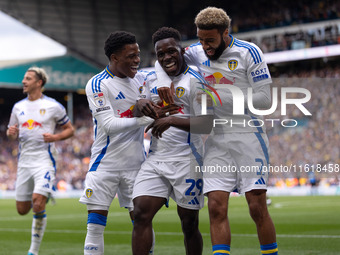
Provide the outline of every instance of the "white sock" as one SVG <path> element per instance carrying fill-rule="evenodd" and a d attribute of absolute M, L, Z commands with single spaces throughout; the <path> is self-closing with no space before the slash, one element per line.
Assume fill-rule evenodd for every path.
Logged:
<path fill-rule="evenodd" d="M 152 246 L 149 252 L 150 255 L 154 255 L 154 251 L 155 241 L 155 233 L 153 229 L 152 230 L 153 237 Z"/>
<path fill-rule="evenodd" d="M 104 253 L 104 232 L 105 226 L 97 224 L 92 223 L 88 223 L 87 226 L 87 233 L 85 241 L 84 250 L 84 255 L 103 255 Z"/>
<path fill-rule="evenodd" d="M 32 226 L 31 241 L 31 245 L 29 251 L 30 252 L 36 255 L 38 255 L 39 250 L 40 246 L 45 230 L 47 222 L 47 218 L 46 215 L 45 210 L 43 211 L 38 213 L 34 213 L 33 217 Z"/>

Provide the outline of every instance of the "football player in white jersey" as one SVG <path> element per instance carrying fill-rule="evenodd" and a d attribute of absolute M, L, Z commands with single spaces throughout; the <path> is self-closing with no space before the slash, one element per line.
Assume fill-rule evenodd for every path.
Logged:
<path fill-rule="evenodd" d="M 231 192 L 235 190 L 245 194 L 248 203 L 250 214 L 256 225 L 262 253 L 269 254 L 278 254 L 275 229 L 266 204 L 266 186 L 268 178 L 268 172 L 261 171 L 263 167 L 269 163 L 268 141 L 261 117 L 253 114 L 247 109 L 249 104 L 247 97 L 248 88 L 253 88 L 252 101 L 254 108 L 269 108 L 271 104 L 271 96 L 270 89 L 271 79 L 268 67 L 264 60 L 263 53 L 255 44 L 236 39 L 229 34 L 230 18 L 223 9 L 208 7 L 203 10 L 196 16 L 195 21 L 199 43 L 192 45 L 186 49 L 185 58 L 188 64 L 195 65 L 204 77 L 206 81 L 216 88 L 215 95 L 219 102 L 214 108 L 214 119 L 220 120 L 220 125 L 216 124 L 213 130 L 214 135 L 210 135 L 207 140 L 203 166 L 204 178 L 204 192 L 208 197 L 208 204 L 210 220 L 211 237 L 214 254 L 230 254 L 230 248 L 231 236 L 228 218 L 228 200 Z M 158 79 L 164 83 L 158 86 L 167 86 L 158 90 L 160 97 L 170 104 L 173 100 L 169 91 L 171 81 L 164 82 L 167 78 L 160 67 L 156 65 Z M 243 92 L 244 98 L 240 108 L 233 109 L 233 93 L 237 88 Z M 230 170 L 213 172 L 205 171 L 210 167 Z M 241 115 L 232 114 L 237 110 L 241 110 Z M 242 171 L 242 169 L 253 169 L 250 171 Z"/>
<path fill-rule="evenodd" d="M 132 191 L 135 178 L 146 155 L 143 142 L 144 126 L 153 122 L 151 118 L 144 116 L 139 118 L 133 117 L 133 109 L 138 97 L 143 90 L 143 84 L 145 76 L 145 72 L 137 72 L 140 62 L 140 51 L 134 34 L 123 31 L 118 31 L 110 34 L 105 43 L 104 49 L 109 61 L 108 66 L 101 72 L 90 79 L 86 86 L 86 94 L 94 122 L 95 139 L 91 149 L 91 158 L 88 172 L 86 176 L 84 192 L 79 201 L 86 204 L 88 212 L 87 231 L 84 248 L 84 255 L 104 255 L 104 231 L 107 221 L 107 217 L 110 206 L 117 193 L 120 205 L 129 209 L 131 219 L 133 220 L 133 214 Z"/>
<path fill-rule="evenodd" d="M 33 217 L 32 226 L 31 245 L 28 252 L 29 255 L 38 255 L 40 246 L 46 226 L 47 221 L 45 208 L 48 197 L 52 194 L 56 171 L 56 164 L 54 142 L 66 139 L 73 135 L 74 129 L 67 115 L 64 107 L 55 100 L 42 94 L 42 89 L 47 81 L 47 76 L 45 71 L 41 68 L 35 67 L 31 67 L 26 72 L 23 79 L 23 92 L 28 94 L 26 98 L 16 103 L 13 107 L 6 135 L 13 140 L 18 138 L 19 142 L 19 152 L 18 167 L 16 185 L 16 206 L 17 210 L 20 215 L 26 215 L 33 207 Z M 58 133 L 54 133 L 56 125 L 60 125 L 63 130 Z"/>
<path fill-rule="evenodd" d="M 156 119 L 147 129 L 152 128 L 152 138 L 148 157 L 142 165 L 136 180 L 133 193 L 135 220 L 132 242 L 133 255 L 147 255 L 152 242 L 152 220 L 156 213 L 166 202 L 171 196 L 177 204 L 177 210 L 183 230 L 186 254 L 197 255 L 202 254 L 203 241 L 198 226 L 199 209 L 204 206 L 202 173 L 194 168 L 202 165 L 202 152 L 203 142 L 200 134 L 191 133 L 194 127 L 197 133 L 210 133 L 212 125 L 212 115 L 201 115 L 201 105 L 195 99 L 205 80 L 198 73 L 187 66 L 183 58 L 184 50 L 180 44 L 180 35 L 178 31 L 172 28 L 162 27 L 153 34 L 152 38 L 158 60 L 165 71 L 171 78 L 175 95 L 174 103 L 180 107 L 179 112 L 174 115 Z M 151 97 L 154 104 L 162 104 L 156 90 L 157 81 L 154 71 L 146 79 L 146 83 L 150 84 Z M 139 100 L 136 107 L 144 109 L 138 106 L 143 100 Z"/>

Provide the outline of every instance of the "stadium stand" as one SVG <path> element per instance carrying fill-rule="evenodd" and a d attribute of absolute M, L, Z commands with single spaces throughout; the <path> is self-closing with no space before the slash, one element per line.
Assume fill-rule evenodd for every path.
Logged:
<path fill-rule="evenodd" d="M 289 49 L 291 40 L 303 42 L 303 37 L 311 37 L 312 44 L 323 42 L 323 29 L 327 35 L 329 28 L 329 24 L 336 24 L 335 28 L 331 25 L 330 32 L 334 41 L 333 34 L 339 35 L 339 22 L 326 23 L 323 27 L 319 27 L 320 32 L 309 31 L 301 25 L 325 21 L 333 21 L 340 18 L 340 2 L 335 0 L 319 1 L 300 1 L 288 0 L 283 2 L 278 0 L 270 1 L 252 1 L 248 0 L 231 4 L 216 0 L 206 1 L 156 0 L 145 0 L 141 1 L 127 0 L 112 1 L 108 0 L 88 1 L 75 0 L 71 1 L 40 1 L 30 0 L 22 1 L 0 0 L 0 10 L 10 15 L 46 35 L 63 44 L 68 48 L 68 52 L 84 59 L 99 67 L 105 66 L 108 62 L 102 53 L 103 43 L 110 32 L 116 30 L 127 30 L 136 34 L 141 50 L 142 61 L 141 67 L 149 66 L 152 62 L 152 51 L 151 36 L 160 26 L 173 26 L 180 30 L 184 40 L 196 39 L 196 30 L 193 20 L 198 11 L 209 5 L 224 8 L 232 19 L 232 34 L 254 31 L 258 32 L 275 28 L 282 28 L 278 32 L 270 32 L 271 36 L 258 39 L 258 35 L 250 39 L 255 40 L 258 45 L 262 44 L 262 51 L 282 50 L 285 46 Z M 287 27 L 299 25 L 293 32 L 284 32 Z M 249 39 L 247 32 L 238 39 Z M 307 47 L 310 42 L 306 41 Z"/>

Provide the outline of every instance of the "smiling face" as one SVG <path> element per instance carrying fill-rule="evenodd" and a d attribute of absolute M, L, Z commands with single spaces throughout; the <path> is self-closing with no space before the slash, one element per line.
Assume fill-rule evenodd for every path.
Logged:
<path fill-rule="evenodd" d="M 155 50 L 157 58 L 158 61 L 166 73 L 170 76 L 176 76 L 180 74 L 184 71 L 185 66 L 184 59 L 183 54 L 184 56 L 184 49 L 182 49 L 178 42 L 173 38 L 165 38 L 167 39 L 160 40 L 155 43 Z"/>
<path fill-rule="evenodd" d="M 23 88 L 23 92 L 29 94 L 38 90 L 40 91 L 42 86 L 42 80 L 38 78 L 38 77 L 34 71 L 27 71 L 24 76 L 23 81 L 22 79 Z"/>
<path fill-rule="evenodd" d="M 225 30 L 222 35 L 217 29 L 205 30 L 197 28 L 197 35 L 203 48 L 206 55 L 210 60 L 216 60 L 221 56 L 223 52 L 226 48 L 229 43 L 228 42 L 229 39 L 228 34 L 228 29 Z"/>
<path fill-rule="evenodd" d="M 114 54 L 111 55 L 111 61 L 114 61 L 116 65 L 116 72 L 114 73 L 117 77 L 124 78 L 128 77 L 133 78 L 136 74 L 139 67 L 140 61 L 140 52 L 139 47 L 137 43 L 133 44 L 129 44 L 125 45 L 123 49 L 118 53 Z"/>

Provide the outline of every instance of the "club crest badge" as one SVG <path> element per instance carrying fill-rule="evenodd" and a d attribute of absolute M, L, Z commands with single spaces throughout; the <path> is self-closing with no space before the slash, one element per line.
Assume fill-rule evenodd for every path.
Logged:
<path fill-rule="evenodd" d="M 93 190 L 89 188 L 87 190 L 86 188 L 85 194 L 86 192 L 86 197 L 89 198 L 92 196 L 93 192 Z"/>
<path fill-rule="evenodd" d="M 185 89 L 183 87 L 180 87 L 176 88 L 176 96 L 179 98 L 183 96 L 185 92 Z"/>
<path fill-rule="evenodd" d="M 238 61 L 236 60 L 232 60 L 228 61 L 228 68 L 232 71 L 236 69 L 238 65 Z"/>
<path fill-rule="evenodd" d="M 41 116 L 42 114 L 42 116 L 46 113 L 46 109 L 40 109 L 39 112 Z"/>

